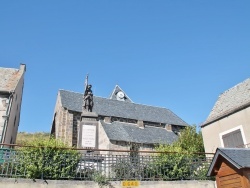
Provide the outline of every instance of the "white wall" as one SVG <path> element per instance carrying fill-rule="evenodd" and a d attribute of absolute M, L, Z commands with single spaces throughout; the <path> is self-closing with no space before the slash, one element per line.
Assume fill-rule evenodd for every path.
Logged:
<path fill-rule="evenodd" d="M 221 135 L 226 133 L 229 131 L 233 131 L 236 127 L 241 129 L 242 134 L 243 138 L 244 144 L 246 144 L 250 143 L 250 107 L 247 108 L 242 110 L 224 118 L 206 126 L 201 129 L 202 131 L 203 141 L 204 139 L 205 152 L 209 153 L 213 153 L 216 151 L 217 147 L 223 147 L 222 138 L 221 140 Z"/>

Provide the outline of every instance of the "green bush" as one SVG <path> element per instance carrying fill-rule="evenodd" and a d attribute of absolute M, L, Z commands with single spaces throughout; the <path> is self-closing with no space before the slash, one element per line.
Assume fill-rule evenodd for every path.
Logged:
<path fill-rule="evenodd" d="M 164 180 L 173 179 L 187 179 L 190 177 L 191 173 L 190 169 L 193 156 L 191 154 L 187 153 L 181 153 L 183 150 L 179 147 L 173 147 L 170 145 L 166 146 L 160 146 L 158 149 L 162 151 L 168 152 L 170 153 L 161 153 L 155 162 L 155 165 L 158 166 L 158 172 L 160 172 L 161 173 L 157 175 L 160 175 Z"/>
<path fill-rule="evenodd" d="M 205 160 L 205 155 L 195 154 L 195 152 L 203 153 L 204 151 L 202 136 L 200 132 L 197 134 L 195 126 L 189 126 L 185 128 L 185 129 L 181 131 L 179 138 L 174 143 L 165 145 L 161 145 L 156 148 L 156 150 L 162 152 L 167 152 L 159 154 L 157 159 L 154 163 L 155 166 L 158 166 L 158 171 L 156 175 L 161 177 L 164 179 L 191 179 L 189 178 L 196 179 L 206 179 L 205 173 L 208 168 L 208 164 Z"/>
<path fill-rule="evenodd" d="M 77 165 L 80 159 L 80 155 L 78 151 L 70 149 L 63 149 L 69 147 L 56 139 L 52 138 L 48 140 L 38 139 L 32 140 L 25 143 L 26 146 L 32 146 L 30 147 L 23 147 L 17 150 L 18 162 L 18 170 L 20 174 L 25 175 L 25 177 L 30 178 L 37 179 L 41 178 L 52 179 L 72 178 L 76 175 Z"/>
<path fill-rule="evenodd" d="M 125 158 L 126 159 L 120 159 L 116 161 L 116 162 L 112 164 L 112 171 L 114 174 L 116 179 L 121 180 L 126 179 L 128 180 L 132 178 L 136 178 L 137 176 L 141 175 L 141 168 L 137 165 L 139 165 L 139 163 L 135 163 L 130 160 Z"/>

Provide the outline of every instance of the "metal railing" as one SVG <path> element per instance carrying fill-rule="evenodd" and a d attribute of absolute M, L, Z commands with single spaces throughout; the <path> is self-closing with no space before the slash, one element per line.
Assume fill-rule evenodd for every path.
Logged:
<path fill-rule="evenodd" d="M 125 154 L 119 155 L 119 151 L 116 151 L 116 154 L 102 154 L 102 150 L 97 150 L 100 154 L 96 154 L 96 152 L 87 153 L 86 151 L 80 151 L 77 160 L 72 166 L 73 160 L 71 155 L 64 156 L 65 160 L 56 165 L 51 163 L 53 156 L 51 156 L 51 160 L 46 159 L 41 161 L 41 156 L 29 156 L 32 160 L 28 163 L 22 163 L 23 155 L 19 150 L 2 149 L 0 155 L 0 177 L 23 177 L 21 178 L 29 177 L 29 173 L 38 169 L 41 169 L 38 172 L 37 177 L 42 179 L 64 179 L 87 180 L 93 180 L 97 176 L 116 181 L 125 180 L 157 181 L 160 180 L 164 181 L 171 180 L 194 180 L 209 179 L 206 175 L 209 166 L 213 156 L 212 154 L 197 153 L 189 154 L 182 153 L 140 152 L 128 152 Z M 58 177 L 56 178 L 50 173 L 45 173 L 46 169 L 50 168 L 57 168 Z M 66 168 L 68 164 L 71 164 L 70 168 Z"/>

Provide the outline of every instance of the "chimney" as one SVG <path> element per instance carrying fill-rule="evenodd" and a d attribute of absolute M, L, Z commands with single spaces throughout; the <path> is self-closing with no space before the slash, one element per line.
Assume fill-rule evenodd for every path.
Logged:
<path fill-rule="evenodd" d="M 137 123 L 137 124 L 139 127 L 140 128 L 144 129 L 145 128 L 144 123 L 142 120 L 138 120 Z"/>
<path fill-rule="evenodd" d="M 26 72 L 26 64 L 20 64 L 20 69 L 22 72 Z"/>

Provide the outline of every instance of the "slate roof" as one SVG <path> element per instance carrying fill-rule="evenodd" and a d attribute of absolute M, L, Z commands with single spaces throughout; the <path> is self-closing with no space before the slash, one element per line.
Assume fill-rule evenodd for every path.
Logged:
<path fill-rule="evenodd" d="M 218 119 L 235 112 L 243 108 L 243 107 L 250 106 L 250 78 L 249 78 L 244 81 L 231 88 L 220 95 L 218 99 L 208 117 L 202 126 L 204 126 Z"/>
<path fill-rule="evenodd" d="M 18 69 L 6 68 L 4 68 L 0 67 L 0 90 L 3 91 L 13 91 L 15 88 L 19 79 L 17 77 Z"/>
<path fill-rule="evenodd" d="M 21 69 L 7 68 L 0 67 L 0 92 L 10 92 L 14 91 L 21 77 L 24 73 L 26 69 L 26 65 L 21 63 L 20 68 Z"/>
<path fill-rule="evenodd" d="M 170 144 L 178 138 L 178 136 L 172 132 L 166 130 L 166 129 L 162 128 L 147 126 L 146 125 L 144 129 L 138 127 L 137 125 L 133 124 L 118 122 L 114 122 L 110 124 L 102 121 L 101 122 L 106 133 L 109 139 L 112 140 L 130 142 L 138 143 L 151 144 L 158 144 L 156 143 L 165 144 Z"/>
<path fill-rule="evenodd" d="M 164 123 L 169 124 L 176 125 L 187 126 L 188 124 L 175 114 L 171 111 L 165 108 L 156 107 L 127 102 L 110 99 L 98 97 L 94 96 L 94 105 L 93 112 L 95 112 L 99 115 L 104 116 L 120 117 L 124 118 L 140 120 L 152 122 Z M 61 99 L 62 106 L 72 111 L 81 112 L 82 110 L 83 94 L 70 91 L 59 90 L 59 92 Z"/>
<path fill-rule="evenodd" d="M 245 168 L 250 168 L 250 148 L 218 148 L 216 151 L 215 155 L 209 168 L 207 175 L 209 176 L 214 175 L 213 170 L 214 166 L 215 167 L 218 157 L 221 156 L 228 161 L 234 166 L 238 169 Z"/>

